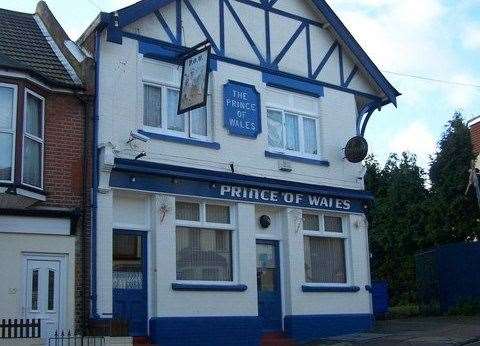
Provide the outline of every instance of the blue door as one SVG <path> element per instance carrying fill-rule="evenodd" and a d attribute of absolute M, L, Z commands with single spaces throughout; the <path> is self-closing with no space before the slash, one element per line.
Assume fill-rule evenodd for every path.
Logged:
<path fill-rule="evenodd" d="M 113 315 L 114 319 L 128 322 L 128 328 L 129 336 L 147 336 L 148 312 L 147 275 L 147 241 L 146 232 L 123 231 L 115 230 L 113 234 Z"/>
<path fill-rule="evenodd" d="M 257 279 L 258 301 L 258 313 L 261 320 L 262 326 L 264 332 L 278 331 L 282 331 L 282 312 L 279 263 L 278 242 L 270 241 L 257 240 Z"/>

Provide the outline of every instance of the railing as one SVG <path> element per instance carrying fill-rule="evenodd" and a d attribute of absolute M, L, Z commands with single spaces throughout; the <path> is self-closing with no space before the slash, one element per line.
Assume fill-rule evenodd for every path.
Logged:
<path fill-rule="evenodd" d="M 0 339 L 13 338 L 41 338 L 41 324 L 39 319 L 7 319 L 2 319 L 0 325 Z"/>
<path fill-rule="evenodd" d="M 61 333 L 55 332 L 54 336 L 49 338 L 48 342 L 48 346 L 104 346 L 105 342 L 104 337 L 98 336 L 84 336 L 79 333 L 68 331 L 65 333 L 63 330 Z"/>

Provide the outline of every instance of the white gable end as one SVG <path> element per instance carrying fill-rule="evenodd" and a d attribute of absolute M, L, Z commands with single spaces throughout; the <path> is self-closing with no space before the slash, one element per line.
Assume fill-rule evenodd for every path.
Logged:
<path fill-rule="evenodd" d="M 125 27 L 126 31 L 169 43 L 178 44 L 177 16 L 181 16 L 181 45 L 187 47 L 191 47 L 205 40 L 212 40 L 214 54 L 246 63 L 270 68 L 341 87 L 345 87 L 378 97 L 384 95 L 371 86 L 372 82 L 370 78 L 365 77 L 365 71 L 353 60 L 345 47 L 333 47 L 338 40 L 330 31 L 321 27 L 325 21 L 316 9 L 306 1 L 294 0 L 281 0 L 276 2 L 267 15 L 261 1 L 224 0 L 222 16 L 222 4 L 217 0 L 182 0 L 181 5 L 181 13 L 177 13 L 177 5 L 174 1 L 158 9 L 158 15 L 152 13 Z M 355 66 L 357 70 L 346 83 Z M 340 48 L 342 50 L 343 68 L 340 59 Z M 222 39 L 222 25 L 224 30 Z"/>

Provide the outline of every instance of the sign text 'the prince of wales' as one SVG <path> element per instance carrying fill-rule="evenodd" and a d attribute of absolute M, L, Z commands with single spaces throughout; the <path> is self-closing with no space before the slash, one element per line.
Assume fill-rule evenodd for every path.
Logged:
<path fill-rule="evenodd" d="M 230 134 L 255 139 L 261 132 L 261 121 L 260 96 L 253 85 L 250 85 L 234 81 L 230 81 L 224 85 L 224 124 Z"/>

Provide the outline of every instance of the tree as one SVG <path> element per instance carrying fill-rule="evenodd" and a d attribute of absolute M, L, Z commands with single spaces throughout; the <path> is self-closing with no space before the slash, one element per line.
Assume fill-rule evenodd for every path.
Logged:
<path fill-rule="evenodd" d="M 393 303 L 414 301 L 415 274 L 414 256 L 423 244 L 426 219 L 426 204 L 428 193 L 425 187 L 425 173 L 417 164 L 415 155 L 404 153 L 400 156 L 392 154 L 382 170 L 374 157 L 369 157 L 366 161 L 367 172 L 365 181 L 367 189 L 375 194 L 375 204 L 367 214 L 370 224 L 370 247 L 372 254 L 372 274 L 374 279 L 381 279 L 389 282 Z"/>
<path fill-rule="evenodd" d="M 469 169 L 474 158 L 471 141 L 470 131 L 464 122 L 461 114 L 457 112 L 447 126 L 438 144 L 439 149 L 432 160 L 429 175 L 431 183 L 431 196 L 429 206 L 429 217 L 427 226 L 428 242 L 435 245 L 478 239 L 480 235 L 479 223 L 480 213 L 473 188 L 465 197 L 465 191 L 468 184 Z"/>

